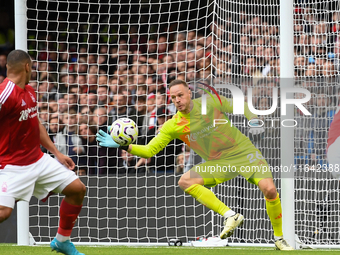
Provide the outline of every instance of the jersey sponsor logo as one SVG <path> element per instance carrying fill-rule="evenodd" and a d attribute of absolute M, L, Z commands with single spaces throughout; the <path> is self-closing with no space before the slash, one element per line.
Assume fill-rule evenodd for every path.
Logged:
<path fill-rule="evenodd" d="M 26 102 L 22 99 L 22 103 L 21 106 L 26 106 Z"/>
<path fill-rule="evenodd" d="M 36 101 L 35 97 L 30 93 L 32 92 L 28 92 L 33 102 L 35 103 Z"/>
<path fill-rule="evenodd" d="M 197 140 L 197 138 L 202 138 L 210 134 L 216 130 L 218 128 L 213 126 L 215 125 L 213 124 L 210 125 L 196 132 L 192 133 L 189 134 L 185 136 L 190 142 L 196 142 Z"/>
<path fill-rule="evenodd" d="M 20 112 L 20 116 L 19 121 L 24 121 L 28 119 L 29 118 L 33 118 L 37 116 L 37 106 L 33 107 L 23 110 Z"/>

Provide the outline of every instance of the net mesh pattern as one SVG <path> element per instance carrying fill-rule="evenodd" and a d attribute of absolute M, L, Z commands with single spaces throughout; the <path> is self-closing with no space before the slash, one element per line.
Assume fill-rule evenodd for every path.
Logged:
<path fill-rule="evenodd" d="M 175 78 L 187 81 L 195 97 L 202 96 L 202 84 L 235 84 L 248 98 L 247 91 L 252 88 L 251 100 L 255 108 L 261 110 L 269 109 L 273 100 L 273 88 L 279 88 L 280 67 L 279 12 L 279 0 L 234 1 L 230 0 L 198 1 L 119 1 L 114 4 L 107 1 L 36 1 L 27 2 L 28 49 L 34 61 L 31 84 L 36 90 L 39 103 L 39 117 L 59 150 L 73 158 L 78 173 L 88 189 L 83 208 L 72 234 L 72 241 L 88 242 L 165 242 L 170 238 L 177 237 L 184 241 L 194 240 L 196 237 L 218 235 L 221 230 L 222 218 L 199 204 L 179 189 L 177 183 L 181 175 L 202 160 L 180 141 L 175 140 L 161 153 L 149 160 L 142 160 L 124 151 L 99 147 L 94 134 L 100 129 L 106 132 L 109 125 L 118 118 L 127 117 L 135 120 L 139 131 L 138 144 L 146 144 L 156 135 L 164 117 L 174 115 L 176 110 L 170 99 L 166 85 Z M 338 103 L 339 45 L 338 35 L 339 11 L 338 1 L 294 1 L 294 86 L 309 89 L 313 98 L 305 105 L 313 117 L 304 116 L 296 109 L 295 114 L 296 125 L 294 138 L 295 190 L 295 216 L 296 232 L 302 241 L 311 244 L 338 244 L 339 237 L 338 182 L 325 170 L 328 165 L 326 155 L 327 133 Z M 272 243 L 273 234 L 262 193 L 240 176 L 212 189 L 217 196 L 235 211 L 245 215 L 245 224 L 231 237 L 230 242 Z M 57 231 L 59 206 L 62 197 L 54 195 L 45 203 L 33 199 L 30 203 L 30 231 L 37 241 L 50 241 Z M 270 120 L 280 118 L 279 110 L 261 119 L 266 123 L 266 136 L 256 144 L 271 167 L 280 167 L 280 122 Z M 274 180 L 280 193 L 280 173 L 273 171 Z M 231 97 L 230 91 L 219 89 L 218 94 Z M 242 117 L 229 115 L 235 122 L 244 123 Z M 247 135 L 248 125 L 238 125 L 239 129 Z"/>

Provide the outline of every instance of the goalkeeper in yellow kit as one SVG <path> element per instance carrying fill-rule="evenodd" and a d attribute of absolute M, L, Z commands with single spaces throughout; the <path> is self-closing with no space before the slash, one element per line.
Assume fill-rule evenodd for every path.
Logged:
<path fill-rule="evenodd" d="M 213 98 L 207 99 L 207 114 L 202 116 L 201 111 L 202 98 L 191 100 L 192 93 L 187 84 L 181 80 L 174 80 L 169 84 L 170 96 L 178 111 L 172 118 L 164 123 L 157 136 L 146 145 L 138 145 L 120 146 L 114 142 L 111 136 L 101 130 L 97 134 L 97 140 L 100 146 L 120 148 L 126 150 L 132 154 L 144 158 L 150 158 L 166 147 L 170 141 L 177 138 L 183 141 L 206 161 L 198 165 L 182 175 L 178 183 L 181 189 L 193 197 L 199 202 L 224 217 L 224 228 L 220 235 L 221 239 L 225 239 L 233 234 L 234 230 L 243 223 L 244 217 L 240 214 L 233 211 L 217 198 L 207 187 L 212 187 L 229 180 L 240 174 L 249 182 L 258 186 L 265 196 L 267 212 L 274 230 L 275 245 L 278 250 L 290 250 L 294 249 L 283 239 L 282 226 L 282 211 L 280 199 L 275 186 L 267 163 L 260 152 L 251 142 L 248 137 L 242 134 L 235 126 L 231 125 L 224 112 L 233 113 L 232 100 L 221 97 L 221 103 Z M 253 122 L 257 122 L 257 116 L 253 114 L 245 106 L 245 116 Z M 215 123 L 217 119 L 223 119 L 229 123 L 219 124 Z"/>

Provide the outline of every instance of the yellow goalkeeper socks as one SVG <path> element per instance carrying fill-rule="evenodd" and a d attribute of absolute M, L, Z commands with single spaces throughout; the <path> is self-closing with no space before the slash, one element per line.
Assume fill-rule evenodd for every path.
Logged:
<path fill-rule="evenodd" d="M 266 197 L 266 205 L 267 213 L 270 219 L 271 223 L 273 227 L 274 232 L 274 236 L 279 237 L 283 236 L 282 227 L 282 210 L 279 194 L 276 195 L 278 196 L 274 199 L 267 199 Z"/>
<path fill-rule="evenodd" d="M 215 196 L 213 192 L 203 186 L 198 184 L 194 184 L 185 190 L 185 192 L 193 197 L 199 202 L 210 209 L 217 213 L 218 213 L 223 216 L 226 212 L 230 210 L 230 208 L 228 207 Z"/>

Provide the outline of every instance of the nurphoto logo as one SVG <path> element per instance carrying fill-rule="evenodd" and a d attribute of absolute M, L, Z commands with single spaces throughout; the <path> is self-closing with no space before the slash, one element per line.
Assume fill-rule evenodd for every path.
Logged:
<path fill-rule="evenodd" d="M 280 98 L 281 112 L 284 117 L 287 113 L 287 105 L 295 105 L 304 115 L 308 116 L 312 115 L 303 105 L 303 103 L 307 103 L 311 98 L 311 92 L 304 88 L 298 88 L 280 88 Z M 233 112 L 234 115 L 240 114 L 244 115 L 244 107 L 245 97 L 241 89 L 234 85 L 228 84 L 215 84 L 215 89 L 227 89 L 231 92 L 232 96 Z M 247 101 L 249 109 L 253 114 L 260 115 L 269 115 L 275 112 L 277 108 L 278 104 L 278 87 L 272 88 L 273 93 L 273 97 L 272 104 L 271 108 L 267 110 L 258 110 L 254 107 L 252 98 L 252 88 L 247 88 Z M 202 97 L 201 112 L 202 115 L 206 115 L 207 111 L 207 95 L 203 93 Z M 285 127 L 293 127 L 297 125 L 296 121 L 293 119 L 285 119 L 281 124 Z M 199 83 L 210 89 L 216 95 L 222 105 L 220 97 L 214 88 L 204 83 Z M 220 124 L 225 124 L 229 122 L 225 119 L 214 119 L 214 126 Z M 295 93 L 305 94 L 305 98 L 288 98 L 288 95 L 292 95 Z M 265 120 L 271 122 L 274 127 L 274 121 L 280 121 L 280 119 L 273 119 L 269 120 Z M 213 97 L 213 94 L 204 89 L 211 97 Z M 293 122 L 293 125 L 284 125 L 288 122 Z M 247 122 L 250 127 L 251 120 Z M 261 128 L 264 124 L 264 121 L 260 120 L 262 121 Z"/>

